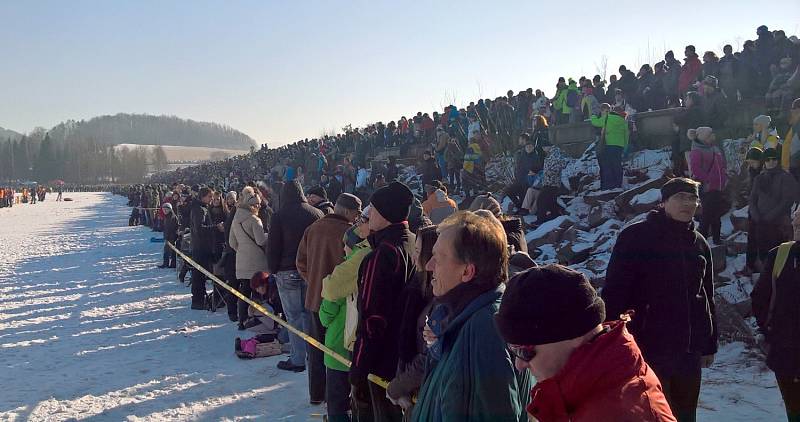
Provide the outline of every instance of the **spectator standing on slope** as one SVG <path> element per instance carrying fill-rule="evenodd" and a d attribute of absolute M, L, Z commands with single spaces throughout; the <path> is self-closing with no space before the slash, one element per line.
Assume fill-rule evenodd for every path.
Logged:
<path fill-rule="evenodd" d="M 763 152 L 764 164 L 764 170 L 755 178 L 750 196 L 748 209 L 750 218 L 750 223 L 748 229 L 748 236 L 752 236 L 755 241 L 756 254 L 762 265 L 766 262 L 769 251 L 781 243 L 790 239 L 789 231 L 790 223 L 790 208 L 797 199 L 797 184 L 793 177 L 780 167 L 778 152 L 773 148 L 768 148 Z M 755 268 L 755 262 L 749 263 Z"/>
<path fill-rule="evenodd" d="M 692 146 L 692 150 L 689 154 L 692 178 L 701 183 L 700 199 L 703 211 L 700 218 L 699 233 L 705 237 L 709 236 L 709 230 L 716 245 L 722 245 L 721 230 L 721 217 L 728 211 L 724 192 L 727 182 L 727 168 L 724 155 L 720 149 L 715 143 L 716 138 L 711 127 L 700 127 L 696 129 L 697 139 Z"/>
<path fill-rule="evenodd" d="M 699 183 L 686 178 L 676 178 L 669 181 L 661 188 L 662 206 L 648 214 L 645 220 L 624 228 L 617 239 L 607 270 L 606 282 L 602 295 L 606 304 L 608 321 L 618 319 L 620 315 L 632 309 L 635 313 L 630 325 L 630 330 L 646 361 L 658 376 L 673 414 L 679 422 L 695 421 L 701 381 L 701 369 L 712 365 L 717 348 L 718 336 L 714 298 L 714 273 L 710 248 L 702 235 L 694 229 L 693 219 L 699 203 Z"/>
<path fill-rule="evenodd" d="M 768 346 L 766 364 L 774 373 L 785 405 L 788 421 L 793 422 L 800 421 L 800 314 L 797 310 L 797 305 L 800 301 L 800 268 L 798 262 L 800 253 L 800 212 L 795 212 L 792 219 L 794 241 L 785 243 L 769 252 L 764 268 L 751 294 L 753 312 L 764 340 Z"/>
<path fill-rule="evenodd" d="M 592 116 L 590 120 L 592 125 L 601 129 L 600 139 L 597 143 L 597 157 L 600 168 L 601 190 L 622 188 L 623 181 L 622 155 L 629 142 L 629 129 L 624 117 L 620 112 L 612 111 L 609 104 L 605 103 L 600 106 L 601 116 Z"/>

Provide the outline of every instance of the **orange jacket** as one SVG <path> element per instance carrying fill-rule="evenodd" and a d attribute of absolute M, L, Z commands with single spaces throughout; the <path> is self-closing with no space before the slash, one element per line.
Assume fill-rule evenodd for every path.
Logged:
<path fill-rule="evenodd" d="M 436 193 L 432 192 L 428 197 L 422 204 L 423 211 L 424 215 L 429 216 L 431 212 L 435 209 L 444 207 L 449 206 L 454 208 L 458 211 L 458 207 L 454 200 L 448 197 L 446 199 L 444 202 L 439 202 L 436 197 Z"/>

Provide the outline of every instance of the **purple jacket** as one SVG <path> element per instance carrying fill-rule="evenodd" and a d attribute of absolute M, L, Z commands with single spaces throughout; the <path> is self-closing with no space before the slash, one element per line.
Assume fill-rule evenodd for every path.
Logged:
<path fill-rule="evenodd" d="M 689 166 L 692 174 L 692 178 L 702 183 L 704 191 L 722 191 L 725 187 L 727 182 L 726 165 L 724 156 L 719 148 L 715 146 L 707 146 L 694 141 L 689 156 Z"/>

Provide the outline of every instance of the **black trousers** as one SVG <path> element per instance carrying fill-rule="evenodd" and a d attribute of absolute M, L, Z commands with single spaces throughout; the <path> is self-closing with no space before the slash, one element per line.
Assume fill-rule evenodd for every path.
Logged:
<path fill-rule="evenodd" d="M 192 304 L 198 306 L 203 306 L 205 302 L 206 289 L 205 285 L 207 278 L 200 270 L 193 266 L 191 270 L 191 282 Z M 211 270 L 212 253 L 194 253 L 192 259 L 199 265 L 210 272 Z"/>
<path fill-rule="evenodd" d="M 371 399 L 373 416 L 375 421 L 382 422 L 402 422 L 403 418 L 402 409 L 398 406 L 393 405 L 386 396 L 386 390 L 380 386 L 379 386 L 369 381 L 369 388 Z"/>
<path fill-rule="evenodd" d="M 324 353 L 315 347 L 309 345 L 307 348 L 307 361 L 309 393 L 310 401 L 321 402 L 325 400 L 326 384 L 326 368 L 324 364 Z M 320 321 L 318 312 L 309 311 L 310 325 L 310 331 L 309 335 L 319 342 L 324 344 L 326 330 L 322 325 Z"/>
<path fill-rule="evenodd" d="M 168 243 L 165 240 L 163 255 L 163 266 L 168 267 L 174 268 L 176 265 L 176 253 L 173 249 L 169 247 Z"/>
<path fill-rule="evenodd" d="M 685 356 L 677 357 L 669 362 L 660 363 L 656 362 L 651 366 L 661 382 L 664 393 L 674 415 L 678 422 L 695 422 L 702 375 L 699 355 L 687 354 Z"/>
<path fill-rule="evenodd" d="M 249 305 L 244 301 L 237 298 L 236 305 L 239 323 L 243 323 L 247 320 L 248 316 L 248 309 Z M 240 279 L 236 280 L 236 289 L 245 296 L 249 298 L 251 294 L 250 280 L 244 279 Z M 228 313 L 231 314 L 230 308 Z"/>
<path fill-rule="evenodd" d="M 341 371 L 329 368 L 326 368 L 326 391 L 327 413 L 329 422 L 334 422 L 339 420 L 344 421 L 350 421 L 348 414 L 350 407 L 350 385 L 348 379 L 348 371 Z M 341 417 L 346 415 L 346 418 Z"/>
<path fill-rule="evenodd" d="M 770 250 L 791 239 L 790 238 L 786 229 L 782 223 L 755 222 L 751 219 L 749 219 L 748 237 L 752 236 L 754 242 L 755 254 L 757 258 L 761 260 L 762 264 L 766 263 L 768 254 Z M 748 256 L 748 265 L 750 262 L 751 256 Z M 748 240 L 748 247 L 750 247 L 750 243 Z"/>
<path fill-rule="evenodd" d="M 522 203 L 528 188 L 527 181 L 516 180 L 506 188 L 505 193 L 512 201 L 517 208 L 522 208 Z"/>
<path fill-rule="evenodd" d="M 717 244 L 721 244 L 721 218 L 727 211 L 725 208 L 724 194 L 720 191 L 710 191 L 701 194 L 702 213 L 700 219 L 699 231 L 706 239 L 709 235 L 709 230 L 714 240 Z"/>
<path fill-rule="evenodd" d="M 553 219 L 559 215 L 559 207 L 557 202 L 558 194 L 558 188 L 550 186 L 543 186 L 540 191 L 536 204 L 536 209 L 537 223 L 541 223 Z"/>
<path fill-rule="evenodd" d="M 598 164 L 600 168 L 601 188 L 603 190 L 622 187 L 623 181 L 622 157 L 624 150 L 622 146 L 606 146 L 598 156 Z"/>
<path fill-rule="evenodd" d="M 795 377 L 789 376 L 787 377 L 776 374 L 776 379 L 785 405 L 787 416 L 789 422 L 800 422 L 800 377 Z"/>

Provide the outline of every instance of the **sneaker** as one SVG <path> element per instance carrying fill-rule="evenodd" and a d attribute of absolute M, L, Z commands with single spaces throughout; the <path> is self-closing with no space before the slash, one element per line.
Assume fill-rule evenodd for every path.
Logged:
<path fill-rule="evenodd" d="M 237 328 L 238 331 L 242 331 L 245 330 L 245 325 L 244 327 L 243 323 L 239 322 Z"/>
<path fill-rule="evenodd" d="M 305 371 L 306 367 L 303 365 L 294 365 L 291 361 L 291 359 L 288 359 L 284 361 L 280 361 L 277 365 L 277 369 L 285 370 L 293 372 L 301 372 Z"/>

